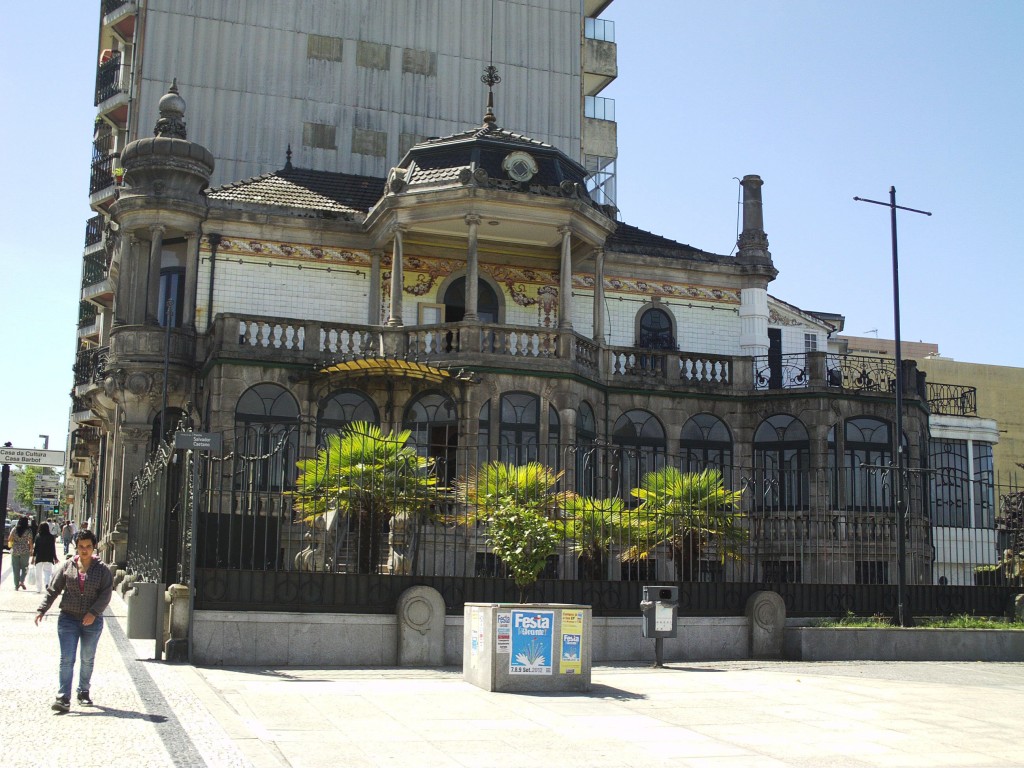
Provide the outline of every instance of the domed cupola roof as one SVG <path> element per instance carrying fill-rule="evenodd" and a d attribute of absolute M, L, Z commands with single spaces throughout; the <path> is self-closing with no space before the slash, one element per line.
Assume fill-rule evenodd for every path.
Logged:
<path fill-rule="evenodd" d="M 121 153 L 121 164 L 125 171 L 126 194 L 199 193 L 207 186 L 214 167 L 214 158 L 211 152 L 200 144 L 188 141 L 184 117 L 186 104 L 180 95 L 175 80 L 167 93 L 159 101 L 160 116 L 156 123 L 153 137 L 139 139 L 128 144 Z"/>
<path fill-rule="evenodd" d="M 499 127 L 493 112 L 493 100 L 489 98 L 483 125 L 453 135 L 428 139 L 412 147 L 399 164 L 389 175 L 386 194 L 433 191 L 470 186 L 550 197 L 578 199 L 604 212 L 604 208 L 591 200 L 586 184 L 588 173 L 584 167 L 553 146 L 518 133 Z"/>

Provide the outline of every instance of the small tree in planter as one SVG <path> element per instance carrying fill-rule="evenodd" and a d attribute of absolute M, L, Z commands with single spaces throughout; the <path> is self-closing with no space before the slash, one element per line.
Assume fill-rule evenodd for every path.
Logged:
<path fill-rule="evenodd" d="M 441 490 L 433 471 L 433 460 L 419 455 L 408 443 L 411 433 L 407 430 L 393 435 L 384 433 L 378 426 L 363 422 L 349 423 L 339 434 L 329 435 L 313 459 L 298 461 L 299 474 L 293 494 L 296 508 L 311 528 L 319 518 L 327 519 L 336 511 L 346 525 L 353 518 L 358 534 L 356 571 L 360 573 L 375 573 L 380 570 L 382 547 L 392 521 L 399 515 L 404 525 L 416 526 L 425 515 Z"/>
<path fill-rule="evenodd" d="M 701 557 L 713 549 L 722 561 L 729 557 L 738 558 L 740 546 L 747 539 L 747 532 L 740 524 L 741 514 L 738 510 L 743 491 L 726 490 L 720 470 L 710 469 L 695 473 L 685 473 L 674 467 L 667 467 L 643 475 L 640 486 L 632 490 L 632 494 L 643 502 L 629 518 L 629 535 L 635 543 L 622 554 L 624 561 L 642 560 L 659 546 L 667 546 L 674 562 L 676 581 L 694 580 L 694 570 Z"/>
<path fill-rule="evenodd" d="M 487 524 L 486 538 L 492 550 L 504 563 L 518 588 L 521 602 L 525 602 L 527 589 L 534 584 L 542 572 L 549 556 L 556 553 L 564 533 L 564 526 L 560 518 L 560 509 L 574 495 L 569 492 L 559 491 L 555 489 L 563 474 L 536 462 L 515 465 L 494 461 L 481 466 L 457 483 L 457 498 L 464 506 L 458 517 L 458 522 L 469 525 L 482 522 Z"/>

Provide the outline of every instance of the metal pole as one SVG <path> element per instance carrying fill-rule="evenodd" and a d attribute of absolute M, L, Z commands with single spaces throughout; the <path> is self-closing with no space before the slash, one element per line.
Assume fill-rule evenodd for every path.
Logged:
<path fill-rule="evenodd" d="M 189 605 L 187 643 L 187 658 L 189 664 L 193 664 L 193 642 L 195 618 L 195 605 L 198 519 L 197 513 L 198 505 L 198 458 L 200 454 L 196 450 L 191 450 L 186 453 L 186 458 L 192 462 L 192 483 L 191 494 L 189 494 L 191 513 L 190 527 L 191 531 L 189 578 Z"/>
<path fill-rule="evenodd" d="M 895 188 L 891 185 L 890 192 L 891 235 L 893 296 L 896 377 L 895 388 L 896 407 L 895 428 L 895 457 L 894 502 L 897 520 L 897 620 L 900 627 L 906 626 L 906 618 L 904 609 L 906 585 L 906 530 L 904 486 L 903 429 L 903 413 L 904 397 L 901 340 L 900 299 L 899 283 L 897 221 L 895 195 Z"/>
<path fill-rule="evenodd" d="M 7 516 L 7 504 L 9 487 L 10 469 L 10 464 L 3 464 L 0 470 L 0 508 L 2 508 L 3 514 L 5 521 Z M 3 549 L 7 542 L 2 542 L 0 545 L 0 569 L 2 569 L 3 557 Z M 4 447 L 8 448 L 12 447 L 12 442 L 5 442 Z"/>
<path fill-rule="evenodd" d="M 895 187 L 890 186 L 888 203 L 857 197 L 853 197 L 855 201 L 867 202 L 890 207 L 893 295 L 894 331 L 896 376 L 895 387 L 895 405 L 896 409 L 894 447 L 895 460 L 893 486 L 893 493 L 897 527 L 897 621 L 900 626 L 906 626 L 908 617 L 905 608 L 906 576 L 906 532 L 908 504 L 905 497 L 904 486 L 906 471 L 903 449 L 903 413 L 904 395 L 902 361 L 899 277 L 898 264 L 897 209 L 909 211 L 931 216 L 930 212 L 897 205 Z"/>

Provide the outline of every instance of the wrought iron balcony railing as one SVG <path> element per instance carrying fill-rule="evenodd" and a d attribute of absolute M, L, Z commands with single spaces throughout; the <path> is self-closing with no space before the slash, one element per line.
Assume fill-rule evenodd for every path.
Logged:
<path fill-rule="evenodd" d="M 101 282 L 107 278 L 107 269 L 105 255 L 100 253 L 86 255 L 83 260 L 82 283 L 83 289 Z"/>
<path fill-rule="evenodd" d="M 78 328 L 83 328 L 93 324 L 97 314 L 97 307 L 90 302 L 86 301 L 79 302 L 80 303 Z"/>
<path fill-rule="evenodd" d="M 103 239 L 104 223 L 104 217 L 98 213 L 87 221 L 85 233 L 85 248 L 101 243 Z"/>
<path fill-rule="evenodd" d="M 105 347 L 79 349 L 73 369 L 75 387 L 90 383 L 97 383 L 103 380 L 106 373 L 106 366 L 110 348 Z"/>
<path fill-rule="evenodd" d="M 93 142 L 90 184 L 90 195 L 115 184 L 113 172 L 115 157 L 113 153 L 114 145 L 114 137 L 112 133 L 107 132 L 96 137 Z"/>
<path fill-rule="evenodd" d="M 932 414 L 967 416 L 977 416 L 977 391 L 975 387 L 933 382 L 926 382 L 928 407 Z"/>
<path fill-rule="evenodd" d="M 121 91 L 121 68 L 122 56 L 120 51 L 113 53 L 109 59 L 99 65 L 97 72 L 94 106 L 97 106 Z"/>
<path fill-rule="evenodd" d="M 827 364 L 828 372 L 827 377 L 828 385 L 856 391 L 895 392 L 896 368 L 894 359 L 865 356 L 843 355 L 829 355 Z"/>

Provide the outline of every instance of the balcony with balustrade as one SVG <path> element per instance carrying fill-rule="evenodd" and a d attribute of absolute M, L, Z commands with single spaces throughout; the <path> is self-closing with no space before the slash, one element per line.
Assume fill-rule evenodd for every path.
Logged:
<path fill-rule="evenodd" d="M 102 24 L 105 31 L 109 31 L 125 41 L 130 42 L 134 40 L 138 10 L 138 0 L 102 0 L 102 11 L 103 17 Z"/>
<path fill-rule="evenodd" d="M 119 50 L 104 49 L 101 53 L 96 77 L 94 103 L 101 117 L 120 128 L 125 128 L 128 114 L 129 59 Z"/>

